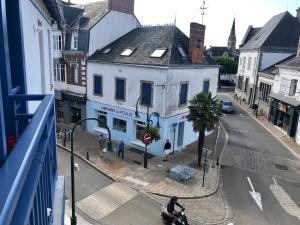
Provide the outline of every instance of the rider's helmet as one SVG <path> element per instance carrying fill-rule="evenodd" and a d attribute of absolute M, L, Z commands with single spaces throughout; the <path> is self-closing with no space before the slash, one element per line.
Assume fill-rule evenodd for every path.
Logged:
<path fill-rule="evenodd" d="M 176 202 L 178 198 L 176 196 L 172 196 L 171 199 L 172 202 Z"/>

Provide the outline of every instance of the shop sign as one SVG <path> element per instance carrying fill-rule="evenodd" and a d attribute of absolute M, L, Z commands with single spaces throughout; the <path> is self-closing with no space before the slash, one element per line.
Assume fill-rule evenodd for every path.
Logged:
<path fill-rule="evenodd" d="M 129 117 L 133 117 L 134 113 L 132 112 L 128 112 L 121 109 L 117 109 L 112 107 L 104 106 L 102 106 L 102 110 L 108 112 L 114 113 L 120 115 Z"/>
<path fill-rule="evenodd" d="M 279 103 L 279 109 L 280 111 L 285 113 L 286 111 L 286 105 L 285 105 L 281 103 Z"/>

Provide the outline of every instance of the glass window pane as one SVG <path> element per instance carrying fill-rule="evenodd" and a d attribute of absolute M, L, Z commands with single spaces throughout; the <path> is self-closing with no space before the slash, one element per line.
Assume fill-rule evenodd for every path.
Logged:
<path fill-rule="evenodd" d="M 152 105 L 151 99 L 152 95 L 152 84 L 150 83 L 142 82 L 142 93 L 141 104 L 146 105 Z"/>
<path fill-rule="evenodd" d="M 113 118 L 113 129 L 116 130 L 126 133 L 126 128 L 127 122 L 124 120 L 119 119 L 115 118 Z"/>
<path fill-rule="evenodd" d="M 125 80 L 123 79 L 116 79 L 116 99 L 121 100 L 125 100 Z"/>
<path fill-rule="evenodd" d="M 101 122 L 98 121 L 98 127 L 101 128 L 105 128 L 106 130 L 106 126 L 105 126 L 107 123 L 107 113 L 103 111 L 97 111 L 97 116 L 98 120 L 100 120 Z"/>
<path fill-rule="evenodd" d="M 144 133 L 145 135 L 146 126 L 141 122 L 137 122 L 136 129 L 136 140 L 138 140 L 142 141 L 143 139 Z"/>
<path fill-rule="evenodd" d="M 102 77 L 100 76 L 95 75 L 94 78 L 94 94 L 97 95 L 102 95 Z"/>
<path fill-rule="evenodd" d="M 187 98 L 188 88 L 188 84 L 186 83 L 182 84 L 181 83 L 180 96 L 180 105 L 188 103 L 187 102 Z"/>

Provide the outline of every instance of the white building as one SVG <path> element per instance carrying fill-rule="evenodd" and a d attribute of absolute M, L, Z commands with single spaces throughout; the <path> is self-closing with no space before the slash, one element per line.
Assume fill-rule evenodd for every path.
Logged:
<path fill-rule="evenodd" d="M 300 16 L 298 13 L 299 18 L 293 16 L 288 12 L 284 12 L 273 17 L 261 28 L 254 28 L 250 25 L 247 31 L 240 46 L 240 55 L 238 71 L 238 78 L 236 90 L 237 96 L 243 99 L 248 104 L 251 106 L 257 102 L 258 96 L 258 72 L 262 71 L 296 53 L 298 39 L 300 32 L 300 24 L 299 20 Z"/>
<path fill-rule="evenodd" d="M 188 100 L 197 93 L 211 91 L 214 97 L 216 93 L 219 68 L 208 63 L 209 58 L 203 57 L 203 49 L 205 26 L 191 22 L 191 35 L 189 40 L 176 26 L 160 26 L 136 28 L 116 41 L 99 50 L 88 59 L 87 90 L 87 117 L 97 117 L 106 123 L 110 129 L 114 140 L 123 139 L 125 143 L 139 149 L 144 149 L 143 137 L 146 125 L 147 105 L 149 104 L 149 113 L 156 112 L 160 115 L 159 119 L 161 140 L 150 145 L 150 153 L 157 155 L 162 155 L 164 142 L 169 139 L 174 150 L 179 150 L 198 139 L 198 135 L 193 132 L 191 123 L 187 122 L 188 108 Z M 93 132 L 108 133 L 104 126 L 90 120 L 87 124 L 87 130 Z M 138 106 L 139 118 L 134 118 L 137 101 L 140 97 Z M 154 127 L 158 121 L 157 116 L 151 116 Z"/>
<path fill-rule="evenodd" d="M 53 37 L 54 41 L 54 51 L 56 59 L 54 61 L 55 97 L 56 95 L 56 114 L 58 118 L 67 123 L 72 122 L 74 123 L 86 117 L 86 92 L 87 74 L 86 61 L 89 56 L 98 49 L 103 47 L 140 25 L 137 19 L 134 15 L 134 0 L 104 0 L 91 3 L 79 5 L 71 4 L 64 2 L 62 6 L 62 11 L 64 22 L 61 26 L 57 26 Z"/>

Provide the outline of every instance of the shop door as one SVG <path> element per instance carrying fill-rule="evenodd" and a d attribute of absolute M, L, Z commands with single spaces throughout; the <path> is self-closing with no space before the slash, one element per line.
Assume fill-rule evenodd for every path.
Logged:
<path fill-rule="evenodd" d="M 179 147 L 183 145 L 184 129 L 184 122 L 180 122 L 178 128 L 178 134 L 177 143 L 177 147 Z"/>
<path fill-rule="evenodd" d="M 77 121 L 81 120 L 81 109 L 76 107 L 71 107 L 71 122 L 74 123 L 79 122 Z"/>

